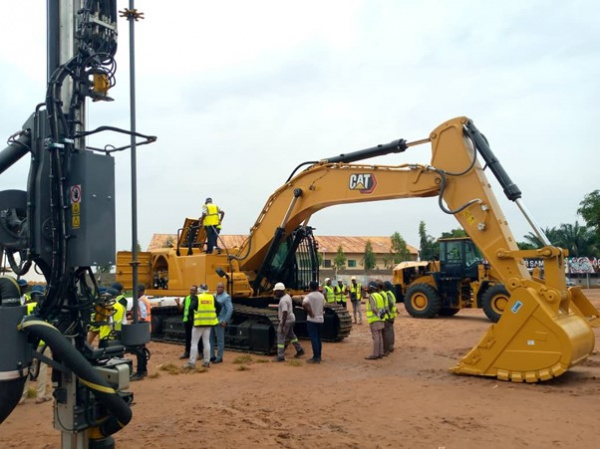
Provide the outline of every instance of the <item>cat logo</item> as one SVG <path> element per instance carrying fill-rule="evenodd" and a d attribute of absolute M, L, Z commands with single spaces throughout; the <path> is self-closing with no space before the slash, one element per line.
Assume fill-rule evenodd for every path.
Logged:
<path fill-rule="evenodd" d="M 350 175 L 349 182 L 349 186 L 350 190 L 357 190 L 364 194 L 369 194 L 373 192 L 377 184 L 376 180 L 374 175 L 369 173 L 356 173 Z"/>

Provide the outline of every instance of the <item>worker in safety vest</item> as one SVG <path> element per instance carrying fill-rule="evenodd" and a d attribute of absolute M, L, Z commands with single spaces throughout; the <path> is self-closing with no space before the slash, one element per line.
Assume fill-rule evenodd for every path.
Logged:
<path fill-rule="evenodd" d="M 353 310 L 353 324 L 362 324 L 361 297 L 362 299 L 362 286 L 359 282 L 358 284 L 355 276 L 351 276 L 351 283 L 347 286 L 346 290 L 350 298 L 352 304 Z"/>
<path fill-rule="evenodd" d="M 127 323 L 126 312 L 126 308 L 116 299 L 119 293 L 116 289 L 110 288 L 106 292 L 104 299 L 105 318 L 103 323 L 99 329 L 99 347 L 107 346 L 111 340 L 120 340 L 121 336 L 122 325 Z"/>
<path fill-rule="evenodd" d="M 196 300 L 192 299 L 189 308 L 189 312 L 193 314 L 193 321 L 192 338 L 190 350 L 190 357 L 188 362 L 183 368 L 194 369 L 198 352 L 198 343 L 202 338 L 203 348 L 203 367 L 210 367 L 210 337 L 212 327 L 218 324 L 218 320 L 217 316 L 214 296 L 208 293 L 208 287 L 204 284 L 199 285 L 199 293 Z"/>
<path fill-rule="evenodd" d="M 40 404 L 50 400 L 52 398 L 46 395 L 47 375 L 48 365 L 39 361 L 38 359 L 34 359 L 34 364 L 38 365 L 37 374 L 36 397 L 35 404 Z M 40 285 L 34 285 L 28 295 L 28 302 L 25 304 L 27 308 L 27 315 L 31 315 L 37 306 L 39 300 L 43 299 L 44 293 L 44 287 Z M 50 358 L 52 357 L 50 348 L 46 346 L 44 342 L 40 340 L 37 351 Z M 19 404 L 23 404 L 29 393 L 30 377 L 28 374 Z"/>
<path fill-rule="evenodd" d="M 334 291 L 335 299 L 336 303 L 344 307 L 345 309 L 347 306 L 347 297 L 346 288 L 343 283 L 342 279 L 338 279 L 338 285 L 334 287 Z"/>
<path fill-rule="evenodd" d="M 331 285 L 331 280 L 330 278 L 326 278 L 324 282 L 326 283 L 323 287 L 323 294 L 325 298 L 326 303 L 335 303 L 335 296 L 334 289 Z"/>
<path fill-rule="evenodd" d="M 373 360 L 381 358 L 384 356 L 383 334 L 384 326 L 384 321 L 386 313 L 386 308 L 384 299 L 379 292 L 378 282 L 370 282 L 368 286 L 369 290 L 369 300 L 367 301 L 366 314 L 367 320 L 369 324 L 372 335 L 373 343 L 373 350 L 371 355 L 364 357 L 368 360 Z"/>
<path fill-rule="evenodd" d="M 217 238 L 218 236 L 217 227 L 223 219 L 225 212 L 212 202 L 212 198 L 206 198 L 205 203 L 202 209 L 202 214 L 199 221 L 205 229 L 207 238 L 207 245 L 206 254 L 212 254 L 213 250 L 217 244 Z"/>
<path fill-rule="evenodd" d="M 183 354 L 178 358 L 183 359 L 189 358 L 190 354 L 190 349 L 191 345 L 193 322 L 193 318 L 192 314 L 189 309 L 193 297 L 197 302 L 198 286 L 193 284 L 190 288 L 190 294 L 184 298 L 183 305 L 178 297 L 175 300 L 179 310 L 183 311 L 183 321 L 185 333 L 185 349 Z"/>
<path fill-rule="evenodd" d="M 380 286 L 382 295 L 385 295 L 384 298 L 388 312 L 385 318 L 384 337 L 384 356 L 394 351 L 395 338 L 394 327 L 395 317 L 397 316 L 396 299 L 395 295 L 392 289 L 392 285 L 390 281 L 386 281 Z"/>
<path fill-rule="evenodd" d="M 116 282 L 111 285 L 112 289 L 116 290 L 117 294 L 115 300 L 120 303 L 125 309 L 127 312 L 128 307 L 128 303 L 127 299 L 123 293 L 123 286 L 120 282 Z"/>

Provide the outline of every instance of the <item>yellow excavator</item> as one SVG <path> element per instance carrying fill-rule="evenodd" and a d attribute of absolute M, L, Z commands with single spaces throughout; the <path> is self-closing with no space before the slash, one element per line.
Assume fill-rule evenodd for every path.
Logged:
<path fill-rule="evenodd" d="M 577 286 L 567 289 L 564 266 L 567 251 L 552 246 L 529 214 L 521 200 L 521 192 L 511 180 L 491 150 L 485 138 L 467 117 L 458 117 L 441 124 L 426 139 L 410 142 L 401 139 L 388 144 L 299 165 L 285 183 L 268 200 L 246 240 L 240 247 L 222 254 L 205 254 L 202 231 L 196 220 L 187 220 L 187 225 L 180 231 L 177 246 L 145 253 L 147 260 L 141 263 L 140 281 L 151 284 L 159 272 L 164 280 L 162 289 L 150 290 L 151 294 L 184 295 L 192 283 L 206 282 L 212 291 L 221 279 L 227 279 L 228 290 L 234 301 L 234 319 L 238 320 L 228 336 L 229 346 L 243 349 L 272 348 L 276 318 L 270 308 L 273 284 L 282 280 L 296 295 L 304 293 L 310 280 L 318 279 L 318 251 L 308 222 L 312 214 L 323 208 L 339 204 L 405 198 L 438 196 L 441 211 L 454 215 L 494 270 L 511 296 L 499 321 L 490 327 L 477 345 L 464 356 L 452 370 L 456 373 L 492 377 L 504 380 L 533 382 L 546 380 L 560 375 L 592 354 L 595 342 L 593 328 L 600 324 L 600 314 Z M 484 174 L 485 169 L 493 173 L 509 199 L 517 204 L 536 233 L 547 246 L 534 250 L 520 251 Z M 409 147 L 431 143 L 431 164 L 373 165 L 353 163 L 372 157 L 406 151 Z M 334 340 L 343 338 L 350 328 L 346 313 L 334 306 L 329 331 Z M 127 286 L 131 286 L 130 253 L 119 253 L 116 278 Z M 546 275 L 544 280 L 531 277 L 523 258 L 544 258 Z M 163 332 L 169 331 L 164 323 L 152 323 Z M 303 165 L 309 166 L 296 174 Z"/>

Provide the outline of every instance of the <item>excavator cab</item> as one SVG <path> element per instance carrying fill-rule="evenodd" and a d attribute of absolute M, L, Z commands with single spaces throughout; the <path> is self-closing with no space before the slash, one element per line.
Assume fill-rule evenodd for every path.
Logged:
<path fill-rule="evenodd" d="M 287 289 L 305 292 L 309 290 L 310 281 L 319 279 L 318 245 L 313 235 L 313 228 L 305 226 L 300 226 L 284 239 L 280 239 L 276 236 L 252 285 L 257 294 L 271 291 L 276 282 L 283 282 Z"/>

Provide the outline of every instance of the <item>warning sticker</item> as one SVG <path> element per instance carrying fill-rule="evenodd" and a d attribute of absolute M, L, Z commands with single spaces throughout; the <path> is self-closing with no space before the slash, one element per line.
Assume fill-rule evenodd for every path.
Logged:
<path fill-rule="evenodd" d="M 80 203 L 73 203 L 72 206 L 72 215 L 80 215 Z"/>
<path fill-rule="evenodd" d="M 78 215 L 73 215 L 72 220 L 72 228 L 74 229 L 78 229 L 80 226 L 80 216 Z"/>
<path fill-rule="evenodd" d="M 81 193 L 82 195 L 81 185 L 72 185 L 70 189 L 70 200 L 71 204 L 77 204 L 81 202 Z"/>
<path fill-rule="evenodd" d="M 512 312 L 516 314 L 522 306 L 524 304 L 520 301 L 516 301 L 512 308 L 511 309 Z"/>
<path fill-rule="evenodd" d="M 465 218 L 469 224 L 473 225 L 474 224 L 476 219 L 472 213 L 467 210 L 464 210 L 462 214 Z"/>

